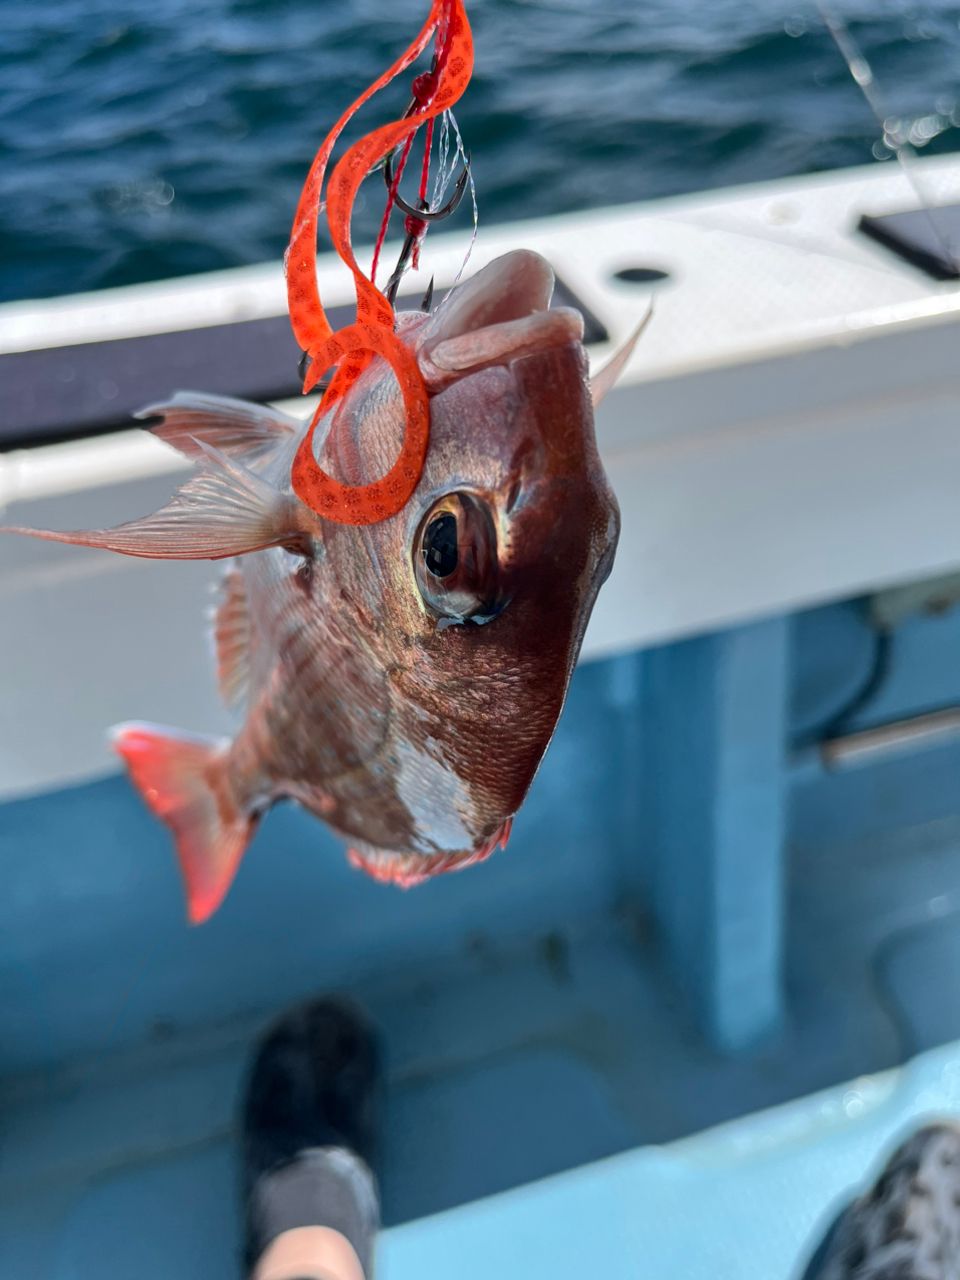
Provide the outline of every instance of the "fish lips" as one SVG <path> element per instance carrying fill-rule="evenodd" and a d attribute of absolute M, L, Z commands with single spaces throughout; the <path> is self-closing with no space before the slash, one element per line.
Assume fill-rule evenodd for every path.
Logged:
<path fill-rule="evenodd" d="M 529 250 L 515 250 L 494 260 L 465 282 L 452 289 L 429 317 L 419 336 L 420 346 L 430 346 L 441 340 L 460 336 L 481 328 L 525 317 L 549 309 L 555 283 L 554 271 L 541 255 Z"/>
<path fill-rule="evenodd" d="M 429 391 L 435 394 L 459 379 L 484 368 L 508 364 L 523 357 L 570 344 L 582 343 L 584 329 L 582 315 L 572 308 L 549 309 L 555 282 L 554 270 L 542 256 L 530 250 L 518 250 L 498 257 L 465 283 L 452 291 L 417 332 L 416 347 L 419 365 Z"/>
<path fill-rule="evenodd" d="M 422 347 L 418 355 L 418 363 L 429 391 L 434 395 L 461 378 L 489 367 L 509 364 L 516 360 L 565 346 L 582 343 L 584 328 L 583 318 L 578 310 L 562 307 L 487 326 L 453 337 L 443 337 Z"/>

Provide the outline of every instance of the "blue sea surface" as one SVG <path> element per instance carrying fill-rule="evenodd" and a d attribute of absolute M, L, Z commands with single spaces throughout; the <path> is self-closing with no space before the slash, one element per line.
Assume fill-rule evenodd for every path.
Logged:
<path fill-rule="evenodd" d="M 280 258 L 300 186 L 318 142 L 340 111 L 405 45 L 427 11 L 427 0 L 4 0 L 0 5 L 0 299 L 62 294 Z M 482 222 L 584 208 L 858 163 L 886 156 L 878 127 L 813 6 L 730 0 L 648 0 L 619 4 L 587 0 L 468 0 L 477 43 L 477 72 L 457 114 L 474 166 Z M 931 152 L 960 146 L 957 70 L 960 65 L 960 4 L 937 0 L 913 7 L 888 0 L 835 0 L 834 6 L 873 65 L 890 115 L 911 122 L 913 141 Z M 357 214 L 356 238 L 370 237 L 383 201 L 374 182 Z M 365 119 L 368 124 L 407 99 L 406 77 Z"/>

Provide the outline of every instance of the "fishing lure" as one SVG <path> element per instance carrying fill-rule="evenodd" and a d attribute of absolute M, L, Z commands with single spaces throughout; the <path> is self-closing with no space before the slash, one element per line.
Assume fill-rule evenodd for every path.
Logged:
<path fill-rule="evenodd" d="M 430 412 L 428 392 L 414 356 L 395 333 L 395 315 L 391 301 L 379 290 L 358 264 L 351 244 L 351 219 L 357 192 L 370 171 L 402 146 L 405 158 L 415 133 L 460 99 L 473 70 L 473 41 L 462 0 L 434 0 L 426 23 L 402 55 L 344 111 L 325 139 L 311 166 L 298 205 L 286 258 L 288 304 L 293 331 L 309 360 L 302 390 L 311 391 L 330 368 L 335 369 L 293 462 L 292 486 L 296 496 L 319 515 L 341 523 L 363 525 L 380 522 L 402 510 L 416 488 L 423 471 L 429 437 Z M 403 400 L 406 424 L 398 458 L 383 478 L 360 486 L 347 485 L 323 471 L 314 454 L 314 429 L 356 381 L 376 354 L 393 368 Z M 415 80 L 413 108 L 401 118 L 381 126 L 354 143 L 334 168 L 326 190 L 326 215 L 334 248 L 354 275 L 357 315 L 355 322 L 333 333 L 320 298 L 316 275 L 317 232 L 327 166 L 337 139 L 360 107 L 413 63 L 434 37 L 436 42 L 433 67 Z M 396 198 L 400 172 L 391 184 L 390 196 Z M 428 134 L 424 172 L 431 139 Z"/>

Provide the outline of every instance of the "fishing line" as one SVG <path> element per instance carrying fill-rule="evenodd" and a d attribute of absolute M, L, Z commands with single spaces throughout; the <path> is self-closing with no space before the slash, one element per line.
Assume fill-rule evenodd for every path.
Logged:
<path fill-rule="evenodd" d="M 446 182 L 450 181 L 458 166 L 463 165 L 467 171 L 472 209 L 472 233 L 465 253 L 453 282 L 454 286 L 459 283 L 471 257 L 477 237 L 479 216 L 475 182 L 471 163 L 465 149 L 461 134 L 452 110 L 445 113 L 449 118 L 450 125 L 456 140 L 455 153 Z"/>
<path fill-rule="evenodd" d="M 442 116 L 439 133 L 437 170 L 434 180 L 434 185 L 430 200 L 431 206 L 436 206 L 441 202 L 452 172 L 447 171 L 449 147 L 450 125 L 450 112 L 444 112 Z"/>
<path fill-rule="evenodd" d="M 392 213 L 394 208 L 399 187 L 412 146 L 415 135 L 411 134 L 404 144 L 397 164 L 393 181 L 389 188 L 385 206 L 373 252 L 370 273 L 371 283 L 375 284 L 379 260 L 385 242 Z M 425 162 L 430 153 L 425 152 Z"/>
<path fill-rule="evenodd" d="M 894 130 L 888 129 L 888 122 L 894 118 L 888 112 L 870 63 L 845 22 L 824 0 L 816 0 L 819 13 L 846 64 L 851 77 L 860 89 L 881 131 L 882 141 L 895 156 L 946 260 L 955 266 L 959 266 L 949 235 L 945 233 L 939 218 L 935 216 L 936 205 L 925 191 L 915 165 L 918 157 L 899 126 Z"/>

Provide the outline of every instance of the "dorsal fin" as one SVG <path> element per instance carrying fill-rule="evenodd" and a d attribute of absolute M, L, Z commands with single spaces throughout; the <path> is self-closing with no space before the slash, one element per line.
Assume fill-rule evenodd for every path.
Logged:
<path fill-rule="evenodd" d="M 161 418 L 160 422 L 145 425 L 145 429 L 191 459 L 200 460 L 204 456 L 200 442 L 211 445 L 227 456 L 237 456 L 247 465 L 263 459 L 298 433 L 301 425 L 297 420 L 273 408 L 231 398 L 192 392 L 178 392 L 171 401 L 147 406 L 135 413 L 138 419 Z"/>
<path fill-rule="evenodd" d="M 232 566 L 224 576 L 221 586 L 221 598 L 214 617 L 214 636 L 217 659 L 217 674 L 220 693 L 227 706 L 233 709 L 241 709 L 247 701 L 249 689 L 251 628 L 245 578 L 241 569 Z"/>
<path fill-rule="evenodd" d="M 50 541 L 100 548 L 131 556 L 175 560 L 222 559 L 280 545 L 301 554 L 311 551 L 310 515 L 295 497 L 279 492 L 258 475 L 203 441 L 197 442 L 204 462 L 158 512 L 111 529 L 60 532 L 17 527 L 0 531 L 15 532 Z"/>

